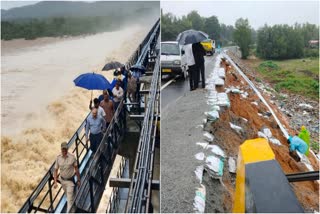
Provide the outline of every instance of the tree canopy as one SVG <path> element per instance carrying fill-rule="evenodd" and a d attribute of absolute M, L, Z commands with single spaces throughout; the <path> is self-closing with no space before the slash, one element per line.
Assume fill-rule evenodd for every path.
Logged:
<path fill-rule="evenodd" d="M 308 50 L 309 40 L 319 40 L 319 29 L 316 25 L 304 24 L 303 25 L 295 24 L 294 26 L 282 25 L 278 25 L 270 26 L 266 25 L 258 30 L 257 39 L 257 53 L 260 57 L 270 59 L 280 59 L 299 58 L 305 55 Z"/>
<path fill-rule="evenodd" d="M 236 21 L 235 26 L 234 34 L 233 35 L 235 43 L 239 46 L 242 54 L 242 58 L 246 59 L 249 54 L 250 45 L 252 41 L 252 32 L 248 19 L 245 19 L 241 18 Z"/>
<path fill-rule="evenodd" d="M 215 16 L 211 16 L 207 18 L 200 16 L 197 11 L 192 11 L 186 15 L 179 18 L 170 13 L 163 14 L 161 11 L 161 37 L 162 41 L 169 40 L 175 40 L 179 33 L 189 29 L 199 30 L 207 33 L 211 39 L 213 39 L 217 41 L 222 40 L 226 42 L 230 41 L 232 39 L 230 33 L 234 29 L 229 27 L 224 29 L 224 35 L 221 34 L 221 26 L 217 17 Z"/>

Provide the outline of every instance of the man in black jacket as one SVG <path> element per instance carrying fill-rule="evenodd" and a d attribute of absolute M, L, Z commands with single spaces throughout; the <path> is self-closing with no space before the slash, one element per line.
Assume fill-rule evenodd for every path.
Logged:
<path fill-rule="evenodd" d="M 202 45 L 201 45 L 199 41 L 198 43 L 194 43 L 192 46 L 193 53 L 195 61 L 196 67 L 196 75 L 197 79 L 195 81 L 195 88 L 197 88 L 199 83 L 200 76 L 200 72 L 201 72 L 202 88 L 205 88 L 205 72 L 204 59 L 204 55 L 206 55 L 206 52 Z"/>

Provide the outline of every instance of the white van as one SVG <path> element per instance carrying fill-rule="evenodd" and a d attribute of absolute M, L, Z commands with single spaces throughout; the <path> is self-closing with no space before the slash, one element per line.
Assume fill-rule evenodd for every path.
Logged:
<path fill-rule="evenodd" d="M 178 43 L 179 42 L 173 41 L 164 41 L 166 42 L 161 42 L 161 54 L 160 58 L 161 66 L 161 74 L 164 75 L 169 75 L 174 76 L 179 75 L 185 78 L 187 74 L 186 69 L 186 65 L 184 61 L 182 59 L 182 53 L 181 48 Z"/>

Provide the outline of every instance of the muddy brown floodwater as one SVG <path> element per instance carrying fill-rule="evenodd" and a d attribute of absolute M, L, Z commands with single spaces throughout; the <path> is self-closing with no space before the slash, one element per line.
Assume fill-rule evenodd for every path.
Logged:
<path fill-rule="evenodd" d="M 150 25 L 132 25 L 121 30 L 112 32 L 107 32 L 94 35 L 71 38 L 47 38 L 31 41 L 15 40 L 2 42 L 1 91 L 1 197 L 1 212 L 17 212 L 53 162 L 60 151 L 59 146 L 62 141 L 68 141 L 88 113 L 88 106 L 91 92 L 74 86 L 73 81 L 80 73 L 93 72 L 101 73 L 101 69 L 105 63 L 114 60 L 125 63 L 130 56 L 145 36 L 153 24 L 150 20 Z M 112 76 L 111 72 L 102 72 L 108 79 Z M 101 91 L 95 91 L 94 96 L 101 93 Z"/>

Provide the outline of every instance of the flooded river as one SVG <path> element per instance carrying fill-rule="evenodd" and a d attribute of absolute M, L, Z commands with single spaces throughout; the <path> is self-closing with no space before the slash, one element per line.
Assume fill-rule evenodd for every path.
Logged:
<path fill-rule="evenodd" d="M 37 183 L 44 175 L 60 150 L 60 143 L 69 139 L 88 113 L 88 107 L 90 96 L 90 91 L 75 87 L 72 81 L 80 74 L 93 71 L 100 73 L 104 64 L 112 60 L 123 62 L 127 60 L 145 36 L 152 25 L 134 25 L 115 32 L 107 32 L 94 35 L 69 38 L 44 38 L 31 41 L 18 40 L 8 41 L 2 41 L 1 90 L 1 163 L 2 167 L 1 176 L 1 212 L 17 212 L 23 203 L 30 194 Z M 101 72 L 111 78 L 111 72 Z M 98 95 L 102 91 L 96 91 L 93 95 Z"/>

